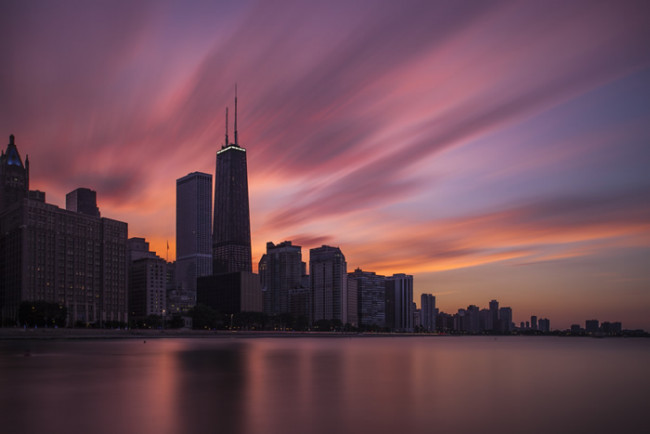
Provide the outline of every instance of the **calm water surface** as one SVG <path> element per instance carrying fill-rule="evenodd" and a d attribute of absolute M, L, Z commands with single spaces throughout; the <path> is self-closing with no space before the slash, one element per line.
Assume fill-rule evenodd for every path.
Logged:
<path fill-rule="evenodd" d="M 405 337 L 397 338 L 219 338 L 86 341 L 0 341 L 0 431 L 6 433 L 338 433 L 554 433 L 601 433 L 646 432 L 650 407 L 650 339 L 609 339 L 530 337 Z"/>

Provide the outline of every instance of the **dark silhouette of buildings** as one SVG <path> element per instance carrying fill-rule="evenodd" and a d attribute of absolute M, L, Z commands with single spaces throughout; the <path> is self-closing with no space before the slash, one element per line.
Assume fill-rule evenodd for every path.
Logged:
<path fill-rule="evenodd" d="M 108 321 L 125 323 L 128 319 L 127 278 L 127 223 L 64 209 L 45 203 L 45 193 L 29 191 L 29 166 L 27 161 L 22 163 L 12 135 L 7 150 L 0 158 L 1 188 L 2 194 L 0 210 L 0 310 L 3 324 L 16 324 L 19 305 L 23 301 L 46 301 L 66 306 L 68 314 L 67 325 L 79 323 L 92 323 L 101 325 Z M 96 208 L 96 203 L 88 199 L 90 209 Z"/>

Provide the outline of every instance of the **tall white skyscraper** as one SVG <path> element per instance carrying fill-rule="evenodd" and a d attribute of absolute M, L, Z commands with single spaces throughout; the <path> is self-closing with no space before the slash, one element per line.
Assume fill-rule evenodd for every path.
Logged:
<path fill-rule="evenodd" d="M 212 175 L 200 172 L 193 172 L 177 180 L 176 203 L 176 281 L 179 291 L 196 293 L 197 277 L 212 275 L 212 248 L 211 225 L 212 193 Z"/>

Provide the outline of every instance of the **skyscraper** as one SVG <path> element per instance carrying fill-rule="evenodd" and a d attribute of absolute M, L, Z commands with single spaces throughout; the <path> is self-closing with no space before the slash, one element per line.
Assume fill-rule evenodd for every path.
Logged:
<path fill-rule="evenodd" d="M 290 290 L 301 288 L 304 265 L 302 261 L 301 247 L 292 245 L 291 241 L 285 241 L 276 245 L 272 242 L 267 242 L 266 249 L 266 253 L 259 262 L 259 272 L 262 289 L 264 293 L 264 312 L 271 315 L 275 315 L 290 312 L 290 305 L 289 294 Z"/>
<path fill-rule="evenodd" d="M 413 276 L 399 273 L 392 276 L 386 277 L 386 312 L 387 326 L 399 331 L 413 331 L 413 325 L 412 307 L 413 299 Z"/>
<path fill-rule="evenodd" d="M 509 333 L 513 331 L 512 314 L 512 309 L 509 307 L 501 307 L 499 310 L 499 318 L 500 332 L 505 333 Z"/>
<path fill-rule="evenodd" d="M 234 143 L 229 143 L 227 128 L 228 118 L 226 110 L 226 126 L 225 143 L 217 153 L 216 158 L 213 241 L 214 274 L 241 271 L 252 272 L 250 221 L 247 175 L 246 149 L 239 147 L 237 125 L 237 96 L 235 92 L 235 104 Z"/>
<path fill-rule="evenodd" d="M 491 300 L 489 303 L 489 309 L 491 314 L 492 322 L 492 330 L 495 331 L 500 331 L 499 320 L 499 302 L 496 300 Z"/>
<path fill-rule="evenodd" d="M 355 271 L 348 274 L 348 291 L 357 291 L 357 303 L 358 325 L 365 327 L 377 327 L 381 328 L 385 327 L 385 310 L 386 306 L 385 299 L 385 276 L 379 275 L 373 272 L 362 271 L 359 267 Z"/>
<path fill-rule="evenodd" d="M 212 189 L 212 175 L 199 172 L 193 172 L 181 178 L 176 181 L 176 278 L 177 288 L 183 293 L 195 297 L 197 277 L 212 275 L 211 227 Z"/>
<path fill-rule="evenodd" d="M 436 327 L 435 302 L 435 297 L 431 294 L 421 294 L 421 324 L 425 330 L 430 331 L 435 331 Z"/>
<path fill-rule="evenodd" d="M 312 292 L 313 312 L 313 321 L 338 319 L 344 325 L 348 320 L 347 310 L 348 306 L 347 285 L 347 265 L 344 256 L 339 248 L 324 245 L 310 250 L 310 279 Z"/>
<path fill-rule="evenodd" d="M 252 273 L 251 240 L 247 177 L 246 149 L 239 147 L 237 125 L 237 96 L 235 91 L 235 126 L 234 143 L 229 143 L 228 132 L 228 112 L 226 108 L 226 125 L 225 142 L 217 153 L 216 160 L 213 236 L 213 275 L 201 277 L 197 282 L 197 303 L 207 304 L 221 313 L 234 313 L 246 311 L 261 312 L 263 303 L 259 275 Z"/>

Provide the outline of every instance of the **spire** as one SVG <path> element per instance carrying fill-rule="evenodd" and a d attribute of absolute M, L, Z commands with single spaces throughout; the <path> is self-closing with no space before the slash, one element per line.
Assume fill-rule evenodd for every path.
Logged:
<path fill-rule="evenodd" d="M 15 139 L 13 134 L 11 134 L 10 137 L 10 145 L 15 145 L 14 140 Z"/>
<path fill-rule="evenodd" d="M 238 139 L 237 120 L 237 86 L 235 83 L 235 108 L 234 127 L 234 143 L 237 147 L 238 145 Z"/>
<path fill-rule="evenodd" d="M 225 122 L 225 144 L 226 148 L 229 144 L 228 131 L 228 107 L 226 107 Z"/>

